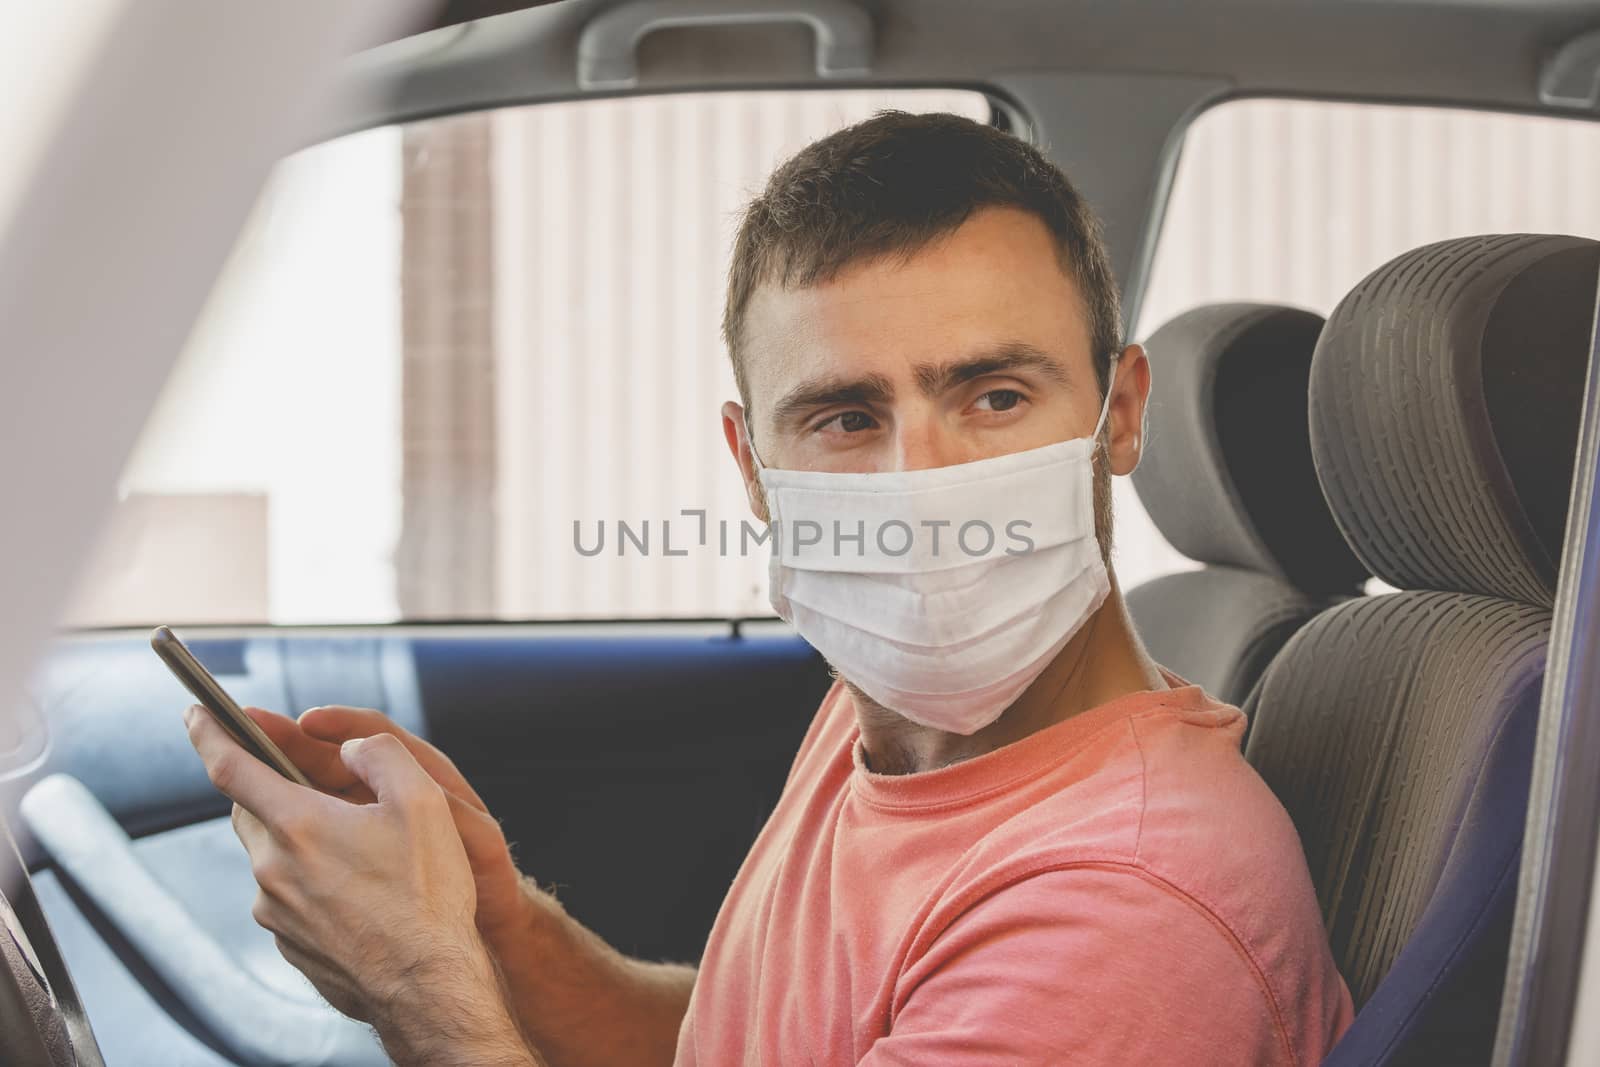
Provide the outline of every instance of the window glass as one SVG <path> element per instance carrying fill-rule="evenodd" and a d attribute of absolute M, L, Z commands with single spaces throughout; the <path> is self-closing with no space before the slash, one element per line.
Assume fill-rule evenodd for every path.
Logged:
<path fill-rule="evenodd" d="M 1481 233 L 1550 232 L 1600 237 L 1600 204 L 1586 178 L 1600 168 L 1600 123 L 1452 109 L 1253 99 L 1227 103 L 1201 114 L 1186 135 L 1141 312 L 1138 335 L 1144 337 L 1173 316 L 1198 304 L 1238 300 L 1294 304 L 1325 314 L 1366 274 L 1404 251 L 1438 240 Z"/>
<path fill-rule="evenodd" d="M 717 93 L 586 101 L 511 108 L 364 132 L 305 151 L 281 164 L 243 235 L 121 479 L 118 500 L 65 621 L 69 624 L 379 622 L 406 619 L 631 618 L 766 614 L 764 547 L 738 552 L 739 524 L 749 513 L 720 433 L 718 405 L 736 394 L 718 331 L 728 249 L 739 209 L 778 161 L 817 137 L 886 108 L 949 111 L 988 121 L 990 102 L 974 91 L 910 90 Z M 575 551 L 575 522 L 586 548 L 603 520 L 608 540 L 598 556 Z M 722 522 L 734 535 L 726 556 L 718 544 Z M 619 520 L 630 526 L 619 557 Z"/>
<path fill-rule="evenodd" d="M 1532 116 L 1418 107 L 1254 99 L 1223 104 L 1199 116 L 1185 138 L 1136 331 L 1142 339 L 1181 311 L 1210 302 L 1249 301 L 1298 305 L 1326 315 L 1362 277 L 1397 255 L 1430 242 L 1484 232 L 1554 232 L 1600 238 L 1600 202 L 1584 177 L 1600 172 L 1600 123 Z M 1373 581 L 1373 592 L 1389 588 Z"/>
<path fill-rule="evenodd" d="M 736 394 L 719 330 L 728 254 L 739 211 L 777 163 L 813 139 L 886 108 L 953 112 L 987 122 L 992 106 L 980 93 L 953 90 L 710 93 L 592 100 L 509 108 L 363 132 L 300 153 L 278 167 L 121 478 L 119 497 L 66 620 L 69 625 L 382 622 L 404 620 L 723 617 L 767 614 L 765 556 L 719 428 L 719 404 Z M 1188 564 L 1156 533 L 1124 478 L 1117 481 L 1117 565 L 1125 586 Z"/>

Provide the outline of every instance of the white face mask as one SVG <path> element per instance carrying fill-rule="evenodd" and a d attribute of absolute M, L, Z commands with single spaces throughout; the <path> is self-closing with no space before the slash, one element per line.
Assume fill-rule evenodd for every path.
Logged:
<path fill-rule="evenodd" d="M 993 722 L 1026 689 L 1105 600 L 1110 584 L 1095 535 L 1093 452 L 1109 408 L 1110 381 L 1093 435 L 960 465 L 903 472 L 852 474 L 766 469 L 751 449 L 771 513 L 773 533 L 769 596 L 774 608 L 846 678 L 876 702 L 922 725 L 966 736 Z"/>

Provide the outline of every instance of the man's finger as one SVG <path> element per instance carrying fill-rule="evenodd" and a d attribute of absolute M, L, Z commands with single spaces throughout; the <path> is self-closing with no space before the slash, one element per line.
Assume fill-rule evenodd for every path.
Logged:
<path fill-rule="evenodd" d="M 349 740 L 386 734 L 397 738 L 431 777 L 448 792 L 460 797 L 480 810 L 487 811 L 486 805 L 449 758 L 428 742 L 403 729 L 382 713 L 375 710 L 342 706 L 327 706 L 310 709 L 300 716 L 299 725 L 308 736 L 340 744 Z"/>
<path fill-rule="evenodd" d="M 251 717 L 296 766 L 320 789 L 351 799 L 370 800 L 370 792 L 361 787 L 357 796 L 352 796 L 352 787 L 362 786 L 339 758 L 339 744 L 309 735 L 294 719 L 268 710 L 254 707 L 244 707 L 244 712 Z"/>
<path fill-rule="evenodd" d="M 347 741 L 341 747 L 341 756 L 349 770 L 372 790 L 380 804 L 392 805 L 405 812 L 413 804 L 429 797 L 444 799 L 447 795 L 423 769 L 405 745 L 395 735 L 386 733 Z"/>
<path fill-rule="evenodd" d="M 452 816 L 468 858 L 476 870 L 505 860 L 509 855 L 503 832 L 497 820 L 481 809 L 446 791 Z"/>
<path fill-rule="evenodd" d="M 278 813 L 295 810 L 320 795 L 292 783 L 242 748 L 208 711 L 198 705 L 192 705 L 184 712 L 189 738 L 205 765 L 208 776 L 216 788 L 270 826 Z"/>
<path fill-rule="evenodd" d="M 298 723 L 305 732 L 311 736 L 338 743 L 355 738 L 371 736 L 381 733 L 398 733 L 403 731 L 388 716 L 374 709 L 335 705 L 312 707 L 299 716 Z"/>

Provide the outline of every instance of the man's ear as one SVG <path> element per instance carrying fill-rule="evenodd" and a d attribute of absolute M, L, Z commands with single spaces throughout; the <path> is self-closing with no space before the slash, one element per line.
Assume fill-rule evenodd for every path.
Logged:
<path fill-rule="evenodd" d="M 1115 376 L 1111 386 L 1112 393 L 1107 416 L 1106 445 L 1111 472 L 1116 475 L 1129 475 L 1137 468 L 1145 443 L 1145 416 L 1152 382 L 1150 363 L 1142 345 L 1132 344 L 1124 349 L 1115 367 Z"/>
<path fill-rule="evenodd" d="M 769 514 L 757 474 L 743 409 L 736 401 L 726 401 L 721 408 L 722 425 L 724 436 L 744 482 L 751 511 L 763 523 L 770 522 Z"/>

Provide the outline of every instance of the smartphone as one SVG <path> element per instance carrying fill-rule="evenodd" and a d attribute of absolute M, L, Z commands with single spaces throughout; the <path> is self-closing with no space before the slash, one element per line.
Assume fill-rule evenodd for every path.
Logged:
<path fill-rule="evenodd" d="M 240 707 L 194 656 L 168 626 L 161 626 L 152 631 L 151 647 L 196 699 L 242 748 L 292 781 L 313 789 L 312 784 L 281 750 Z"/>

